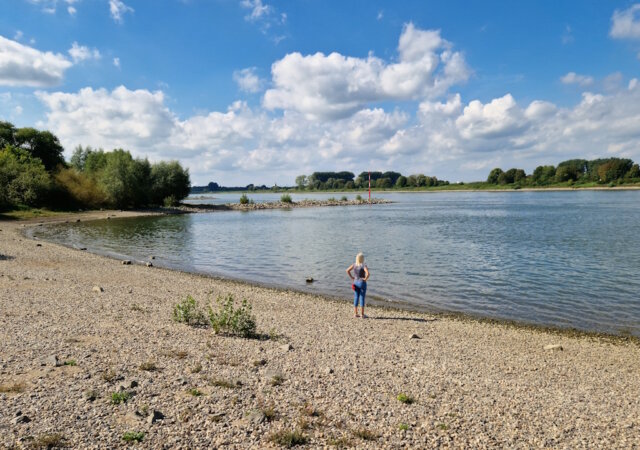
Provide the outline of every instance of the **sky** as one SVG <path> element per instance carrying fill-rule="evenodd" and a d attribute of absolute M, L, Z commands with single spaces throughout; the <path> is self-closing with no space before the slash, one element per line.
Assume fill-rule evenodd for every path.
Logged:
<path fill-rule="evenodd" d="M 454 182 L 484 180 L 492 168 L 523 168 L 529 174 L 538 166 L 575 158 L 624 157 L 640 161 L 640 3 L 610 0 L 542 1 L 318 0 L 2 0 L 0 7 L 0 120 L 52 131 L 62 142 L 67 159 L 78 145 L 106 149 L 123 148 L 152 161 L 177 159 L 190 170 L 192 183 L 292 185 L 297 175 L 321 171 L 395 170 L 407 175 L 421 173 Z"/>

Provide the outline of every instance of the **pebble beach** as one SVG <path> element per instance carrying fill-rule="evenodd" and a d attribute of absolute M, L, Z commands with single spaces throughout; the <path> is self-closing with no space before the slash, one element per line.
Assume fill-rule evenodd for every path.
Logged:
<path fill-rule="evenodd" d="M 0 221 L 0 448 L 178 448 L 276 448 L 297 444 L 298 448 L 496 448 L 625 449 L 640 447 L 640 347 L 635 339 L 612 339 L 418 312 L 367 307 L 368 319 L 354 318 L 347 282 L 343 302 L 320 296 L 168 270 L 142 263 L 125 264 L 121 261 L 25 237 L 25 228 L 47 223 L 41 221 Z M 261 338 L 249 339 L 215 334 L 211 328 L 174 322 L 172 308 L 190 294 L 204 310 L 218 296 L 229 295 L 250 301 Z M 91 220 L 129 216 L 137 213 L 103 211 L 54 217 L 50 221 Z"/>

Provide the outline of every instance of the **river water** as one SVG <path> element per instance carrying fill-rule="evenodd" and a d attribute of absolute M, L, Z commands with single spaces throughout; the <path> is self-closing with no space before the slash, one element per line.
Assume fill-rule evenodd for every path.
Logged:
<path fill-rule="evenodd" d="M 371 273 L 367 295 L 383 301 L 401 302 L 430 310 L 460 312 L 492 318 L 511 319 L 528 323 L 616 333 L 640 335 L 640 191 L 590 191 L 546 192 L 497 192 L 378 193 L 374 196 L 391 199 L 393 204 L 242 212 L 234 211 L 100 221 L 38 227 L 32 231 L 37 237 L 120 257 L 144 261 L 154 254 L 154 265 L 233 278 L 276 286 L 351 298 L 350 281 L 344 272 L 361 250 Z M 238 201 L 238 193 L 190 198 L 191 203 L 222 203 Z M 341 197 L 342 193 L 293 195 L 293 199 Z M 255 202 L 277 200 L 280 194 L 252 194 Z M 314 277 L 315 283 L 305 284 L 306 277 Z"/>

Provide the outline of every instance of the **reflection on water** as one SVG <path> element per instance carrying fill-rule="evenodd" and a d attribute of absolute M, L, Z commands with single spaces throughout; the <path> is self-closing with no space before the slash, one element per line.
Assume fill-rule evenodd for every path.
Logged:
<path fill-rule="evenodd" d="M 540 324 L 576 327 L 591 330 L 640 334 L 640 253 L 636 242 L 640 229 L 640 192 L 547 192 L 376 194 L 395 201 L 387 205 L 240 212 L 236 211 L 103 221 L 37 228 L 34 233 L 40 237 L 114 255 L 143 260 L 154 254 L 159 265 L 311 291 L 350 297 L 350 283 L 344 271 L 359 250 L 364 252 L 372 274 L 367 295 L 448 311 L 457 311 Z M 213 200 L 198 200 L 224 203 L 237 200 L 238 194 L 220 194 Z M 278 199 L 278 194 L 254 194 L 255 201 Z M 310 275 L 317 281 L 309 286 L 303 281 Z M 321 194 L 325 198 L 343 194 Z"/>

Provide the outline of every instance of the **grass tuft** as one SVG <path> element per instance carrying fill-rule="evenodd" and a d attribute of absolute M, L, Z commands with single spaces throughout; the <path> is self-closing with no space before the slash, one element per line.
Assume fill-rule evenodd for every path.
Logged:
<path fill-rule="evenodd" d="M 13 383 L 0 385 L 0 393 L 20 393 L 24 392 L 26 388 L 26 384 L 22 382 L 15 382 L 17 383 Z"/>
<path fill-rule="evenodd" d="M 250 303 L 244 298 L 239 307 L 235 308 L 235 301 L 232 293 L 225 296 L 218 296 L 216 302 L 218 305 L 218 310 L 214 312 L 213 308 L 209 307 L 209 317 L 211 325 L 215 332 L 235 336 L 239 336 L 247 338 L 251 338 L 256 336 L 256 320 L 252 313 L 252 308 Z"/>
<path fill-rule="evenodd" d="M 217 380 L 211 380 L 210 383 L 212 386 L 221 387 L 229 389 L 232 389 L 236 387 L 236 385 L 229 382 L 225 380 L 219 379 L 215 379 Z"/>
<path fill-rule="evenodd" d="M 152 372 L 153 371 L 157 371 L 158 369 L 157 365 L 152 361 L 147 361 L 143 363 L 139 366 L 139 368 L 140 370 Z"/>
<path fill-rule="evenodd" d="M 145 434 L 144 432 L 125 432 L 122 437 L 123 440 L 127 442 L 142 442 L 144 438 Z"/>
<path fill-rule="evenodd" d="M 66 361 L 65 362 L 64 360 L 63 365 L 68 366 L 75 366 L 77 365 L 76 360 L 72 359 Z"/>
<path fill-rule="evenodd" d="M 363 427 L 352 431 L 353 435 L 363 440 L 371 441 L 376 440 L 378 439 L 379 435 L 376 433 Z"/>
<path fill-rule="evenodd" d="M 111 403 L 115 405 L 117 405 L 121 403 L 125 403 L 131 398 L 131 394 L 129 392 L 125 391 L 119 391 L 121 392 L 116 392 L 112 393 L 111 398 Z"/>
<path fill-rule="evenodd" d="M 186 299 L 180 303 L 176 304 L 173 309 L 173 320 L 179 323 L 184 323 L 193 326 L 202 326 L 206 325 L 206 316 L 198 307 L 197 301 L 189 294 Z"/>
<path fill-rule="evenodd" d="M 66 439 L 63 434 L 57 433 L 49 433 L 37 437 L 32 441 L 30 447 L 33 448 L 43 448 L 49 450 L 49 449 L 66 447 Z"/>
<path fill-rule="evenodd" d="M 303 434 L 301 430 L 296 429 L 295 431 L 282 430 L 274 433 L 269 436 L 269 441 L 276 444 L 287 448 L 291 448 L 295 446 L 307 444 L 308 438 Z"/>
<path fill-rule="evenodd" d="M 196 388 L 192 388 L 194 389 L 189 389 L 187 392 L 191 395 L 195 397 L 198 397 L 203 395 L 201 391 L 200 391 Z"/>
<path fill-rule="evenodd" d="M 404 404 L 408 404 L 409 405 L 414 403 L 415 402 L 415 398 L 413 396 L 405 394 L 406 393 L 401 393 L 396 396 L 397 400 Z"/>

